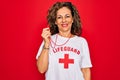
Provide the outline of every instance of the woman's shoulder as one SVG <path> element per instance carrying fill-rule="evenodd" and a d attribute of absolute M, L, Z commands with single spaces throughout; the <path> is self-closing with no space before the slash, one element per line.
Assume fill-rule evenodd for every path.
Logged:
<path fill-rule="evenodd" d="M 81 36 L 79 36 L 75 37 L 81 41 L 86 41 L 86 39 L 85 38 Z"/>

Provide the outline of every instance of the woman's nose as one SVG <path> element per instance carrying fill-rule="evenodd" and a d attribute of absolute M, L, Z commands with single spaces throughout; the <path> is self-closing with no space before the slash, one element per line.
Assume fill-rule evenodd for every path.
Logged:
<path fill-rule="evenodd" d="M 62 22 L 66 22 L 66 18 L 62 18 Z"/>

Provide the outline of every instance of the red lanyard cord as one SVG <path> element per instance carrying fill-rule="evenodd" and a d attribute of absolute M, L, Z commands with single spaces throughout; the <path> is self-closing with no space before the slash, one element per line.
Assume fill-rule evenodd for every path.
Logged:
<path fill-rule="evenodd" d="M 63 44 L 57 44 L 58 34 L 56 34 L 56 37 L 55 42 L 51 39 L 50 38 L 51 47 L 54 48 L 55 48 L 55 46 L 62 46 L 66 44 L 70 39 L 71 35 L 70 36 Z M 52 42 L 54 45 L 54 46 L 52 46 Z"/>

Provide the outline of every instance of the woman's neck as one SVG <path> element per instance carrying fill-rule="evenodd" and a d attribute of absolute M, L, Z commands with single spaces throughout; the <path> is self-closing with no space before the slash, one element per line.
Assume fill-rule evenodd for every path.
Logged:
<path fill-rule="evenodd" d="M 61 36 L 68 38 L 69 38 L 73 35 L 69 32 L 68 33 L 66 32 L 64 33 L 62 32 L 57 33 Z"/>

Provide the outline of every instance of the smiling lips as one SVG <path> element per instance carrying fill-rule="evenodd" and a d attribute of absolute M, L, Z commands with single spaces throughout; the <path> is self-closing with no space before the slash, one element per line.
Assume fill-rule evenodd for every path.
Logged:
<path fill-rule="evenodd" d="M 67 27 L 69 25 L 67 24 L 62 24 L 61 23 L 62 27 Z"/>

